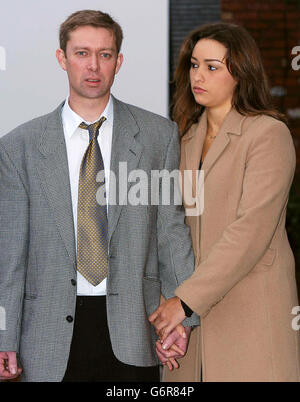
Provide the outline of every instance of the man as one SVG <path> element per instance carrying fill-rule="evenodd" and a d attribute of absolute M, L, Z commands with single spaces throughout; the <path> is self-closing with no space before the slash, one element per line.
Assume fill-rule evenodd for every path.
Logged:
<path fill-rule="evenodd" d="M 178 135 L 176 125 L 161 117 L 119 101 L 110 94 L 110 89 L 122 63 L 123 57 L 121 53 L 122 29 L 108 15 L 98 11 L 87 10 L 74 13 L 60 27 L 60 47 L 57 51 L 58 62 L 69 77 L 69 98 L 53 112 L 24 124 L 0 139 L 0 209 L 1 213 L 0 256 L 0 304 L 6 311 L 6 330 L 0 333 L 0 377 L 6 379 L 13 378 L 22 371 L 22 381 L 158 381 L 158 361 L 155 351 L 156 334 L 147 317 L 158 307 L 161 293 L 165 298 L 172 298 L 174 289 L 185 279 L 192 274 L 194 261 L 188 229 L 184 224 L 184 214 L 180 206 L 172 205 L 129 205 L 123 192 L 121 177 L 125 166 L 129 173 L 136 169 L 143 170 L 150 178 L 152 170 L 172 171 L 178 167 L 179 157 Z M 199 319 L 194 316 L 185 320 L 184 326 L 197 325 Z M 105 187 L 104 197 L 99 197 L 98 189 Z M 17 367 L 16 356 L 17 352 L 22 369 Z"/>

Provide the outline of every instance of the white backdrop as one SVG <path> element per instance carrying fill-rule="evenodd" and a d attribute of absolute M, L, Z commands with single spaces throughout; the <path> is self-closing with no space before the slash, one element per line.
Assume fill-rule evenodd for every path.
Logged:
<path fill-rule="evenodd" d="M 108 13 L 121 25 L 124 35 L 124 39 L 121 51 L 124 55 L 124 62 L 120 71 L 116 77 L 112 92 L 115 96 L 124 101 L 144 108 L 165 116 L 168 114 L 168 0 L 52 0 L 48 2 L 33 0 L 10 0 L 1 4 L 0 47 L 0 137 L 20 124 L 35 117 L 52 111 L 68 95 L 67 75 L 59 66 L 55 57 L 55 51 L 59 47 L 58 34 L 60 24 L 73 12 L 82 9 L 97 9 Z"/>

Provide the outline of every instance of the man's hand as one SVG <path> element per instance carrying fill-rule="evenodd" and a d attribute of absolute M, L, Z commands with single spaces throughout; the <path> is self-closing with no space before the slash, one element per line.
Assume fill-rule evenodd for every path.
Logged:
<path fill-rule="evenodd" d="M 190 327 L 183 327 L 180 323 L 170 334 L 167 338 L 163 343 L 159 340 L 157 341 L 156 346 L 156 351 L 159 358 L 162 363 L 167 365 L 170 371 L 172 371 L 174 367 L 176 370 L 179 366 L 176 360 L 182 358 L 186 353 L 187 348 L 189 340 L 191 329 Z"/>
<path fill-rule="evenodd" d="M 178 297 L 174 297 L 167 300 L 163 303 L 149 316 L 149 320 L 155 328 L 156 332 L 160 339 L 164 341 L 173 329 L 182 322 L 185 318 L 185 313 L 182 307 L 180 299 Z"/>
<path fill-rule="evenodd" d="M 21 374 L 22 370 L 23 369 L 19 368 L 18 369 L 16 352 L 14 351 L 10 351 L 6 352 L 0 352 L 0 379 L 3 380 L 10 380 L 16 378 Z"/>

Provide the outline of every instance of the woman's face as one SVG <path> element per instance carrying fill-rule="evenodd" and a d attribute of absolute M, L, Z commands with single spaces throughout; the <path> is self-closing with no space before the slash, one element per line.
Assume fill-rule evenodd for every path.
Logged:
<path fill-rule="evenodd" d="M 191 89 L 196 102 L 206 107 L 222 108 L 227 106 L 231 107 L 231 102 L 236 83 L 236 82 L 228 70 L 226 64 L 226 52 L 227 50 L 223 44 L 211 39 L 201 39 L 196 44 L 193 50 L 191 59 L 190 76 Z"/>

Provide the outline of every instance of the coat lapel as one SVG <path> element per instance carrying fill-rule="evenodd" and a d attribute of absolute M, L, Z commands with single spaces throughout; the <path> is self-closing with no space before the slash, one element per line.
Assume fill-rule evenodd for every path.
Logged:
<path fill-rule="evenodd" d="M 203 111 L 198 124 L 194 124 L 182 139 L 182 152 L 184 152 L 182 159 L 184 162 L 182 168 L 190 172 L 181 172 L 184 180 L 183 196 L 185 204 L 185 208 L 191 208 L 187 217 L 187 223 L 191 226 L 192 236 L 195 236 L 193 240 L 193 245 L 196 261 L 196 265 L 198 264 L 200 256 L 200 249 L 199 244 L 200 240 L 200 217 L 198 211 L 199 196 L 198 179 L 198 172 L 201 158 L 202 150 L 206 134 L 207 124 L 206 110 Z M 191 204 L 187 199 L 185 191 L 192 187 L 192 197 L 195 202 Z M 196 215 L 190 213 L 194 210 Z M 192 176 L 189 174 L 192 173 Z"/>
<path fill-rule="evenodd" d="M 233 107 L 226 116 L 217 136 L 206 155 L 201 169 L 204 170 L 204 181 L 216 162 L 229 144 L 231 139 L 229 135 L 240 135 L 243 121 L 246 117 L 237 112 Z M 197 125 L 193 126 L 183 139 L 184 143 L 185 152 L 186 168 L 194 171 L 200 168 L 199 167 L 202 151 L 207 129 L 207 113 L 205 109 Z M 193 194 L 195 191 L 195 181 L 193 181 Z"/>
<path fill-rule="evenodd" d="M 133 116 L 127 106 L 113 97 L 114 107 L 114 112 L 113 135 L 112 142 L 110 175 L 114 175 L 115 180 L 110 178 L 108 217 L 109 228 L 108 231 L 110 240 L 115 229 L 120 215 L 121 210 L 123 205 L 126 205 L 129 186 L 128 181 L 128 175 L 130 171 L 136 169 L 138 165 L 143 149 L 143 145 L 136 141 L 135 136 L 140 130 Z"/>
<path fill-rule="evenodd" d="M 202 186 L 198 188 L 196 187 L 204 183 L 216 162 L 221 156 L 229 144 L 231 139 L 231 135 L 240 135 L 243 121 L 246 117 L 238 113 L 235 109 L 231 109 L 231 110 L 226 117 L 215 140 L 211 146 L 205 158 L 201 169 L 204 170 L 204 182 L 196 181 L 196 175 L 195 173 L 199 168 L 201 156 L 207 130 L 207 113 L 205 109 L 199 120 L 198 124 L 193 125 L 187 134 L 182 138 L 182 149 L 184 153 L 184 162 L 182 168 L 193 172 L 192 183 L 192 196 L 197 199 L 196 203 L 199 202 L 202 192 Z M 200 252 L 200 215 L 197 214 L 194 219 L 189 220 L 191 225 L 195 225 L 194 232 L 195 237 L 194 246 L 197 262 L 199 263 L 201 257 Z M 189 176 L 184 176 L 184 180 L 189 180 Z M 197 211 L 201 208 L 195 204 Z"/>
<path fill-rule="evenodd" d="M 198 124 L 193 125 L 186 135 L 183 138 L 185 153 L 185 170 L 192 171 L 192 196 L 196 198 L 196 173 L 199 169 L 200 161 L 207 128 L 207 117 L 205 109 L 200 118 Z M 189 175 L 185 175 L 185 179 L 189 180 L 191 178 Z"/>
<path fill-rule="evenodd" d="M 73 219 L 71 195 L 66 148 L 62 123 L 61 114 L 61 110 L 63 103 L 49 116 L 45 129 L 40 138 L 39 149 L 40 153 L 37 159 L 37 169 L 51 209 L 55 219 L 56 224 L 67 251 L 69 257 L 75 269 L 75 240 Z"/>
<path fill-rule="evenodd" d="M 204 171 L 204 182 L 209 174 L 209 173 L 216 162 L 222 154 L 229 144 L 231 140 L 231 135 L 240 135 L 241 131 L 242 123 L 246 117 L 237 112 L 233 107 L 226 116 L 217 136 L 210 148 L 204 160 L 202 167 Z"/>

